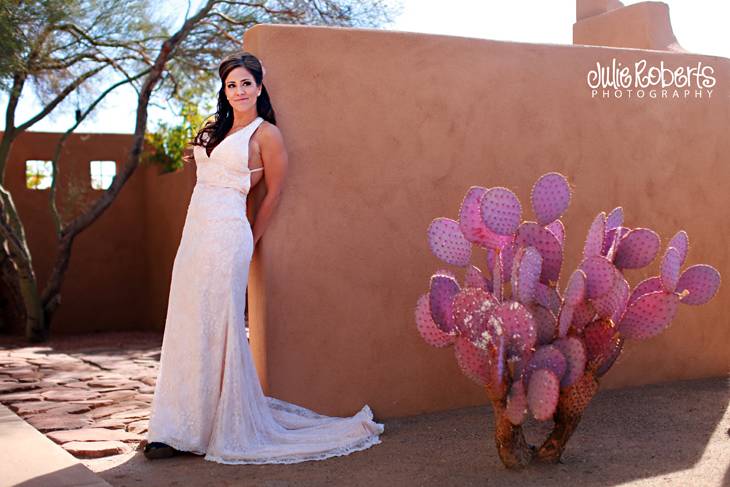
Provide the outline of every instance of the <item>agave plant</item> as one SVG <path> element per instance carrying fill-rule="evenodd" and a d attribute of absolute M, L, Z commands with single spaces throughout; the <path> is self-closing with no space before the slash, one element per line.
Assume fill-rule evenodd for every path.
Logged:
<path fill-rule="evenodd" d="M 660 274 L 642 281 L 632 289 L 623 274 L 624 269 L 638 269 L 649 265 L 661 251 L 660 235 L 647 228 L 626 228 L 622 207 L 597 215 L 587 233 L 581 263 L 568 278 L 562 293 L 558 289 L 566 230 L 560 218 L 569 205 L 572 193 L 564 175 L 549 172 L 538 179 L 529 196 L 536 221 L 522 221 L 523 207 L 515 194 L 507 188 L 470 187 L 462 203 L 458 220 L 435 218 L 427 230 L 429 247 L 438 259 L 463 270 L 462 283 L 450 269 L 438 270 L 431 278 L 429 291 L 418 299 L 415 312 L 417 329 L 428 344 L 437 347 L 454 346 L 457 363 L 465 375 L 485 388 L 494 410 L 496 425 L 495 441 L 501 461 L 509 468 L 521 468 L 533 460 L 557 462 L 599 385 L 599 381 L 621 354 L 625 339 L 643 340 L 656 336 L 669 326 L 680 304 L 699 305 L 711 300 L 720 286 L 720 272 L 708 265 L 694 265 L 681 272 L 689 247 L 687 232 L 680 231 L 670 240 L 661 260 Z M 529 412 L 539 421 L 554 420 L 553 430 L 538 448 L 527 443 L 521 428 Z M 473 245 L 486 249 L 485 272 L 471 263 Z"/>

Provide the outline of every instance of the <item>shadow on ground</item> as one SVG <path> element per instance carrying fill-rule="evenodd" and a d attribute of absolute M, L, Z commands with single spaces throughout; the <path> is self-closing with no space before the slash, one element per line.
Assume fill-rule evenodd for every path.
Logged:
<path fill-rule="evenodd" d="M 364 452 L 326 461 L 289 465 L 233 466 L 214 464 L 192 455 L 151 462 L 138 453 L 116 460 L 117 464 L 105 459 L 86 463 L 113 486 L 150 485 L 258 485 L 262 486 L 297 485 L 400 485 L 438 486 L 475 485 L 501 486 L 562 485 L 607 486 L 630 482 L 645 485 L 664 484 L 713 486 L 728 482 L 730 410 L 727 379 L 719 378 L 666 384 L 600 392 L 588 409 L 578 430 L 569 443 L 562 465 L 537 465 L 520 472 L 506 471 L 499 460 L 494 445 L 491 411 L 485 406 L 387 421 L 382 444 Z"/>

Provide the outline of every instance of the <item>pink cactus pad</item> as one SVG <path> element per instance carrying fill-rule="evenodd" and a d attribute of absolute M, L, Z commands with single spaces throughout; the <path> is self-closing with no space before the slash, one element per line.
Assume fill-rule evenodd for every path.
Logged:
<path fill-rule="evenodd" d="M 464 288 L 456 294 L 452 301 L 452 311 L 455 325 L 460 334 L 468 338 L 472 339 L 475 334 L 479 334 L 484 330 L 486 321 L 492 316 L 493 311 L 499 304 L 492 294 L 480 288 Z"/>
<path fill-rule="evenodd" d="M 567 304 L 563 305 L 558 316 L 558 337 L 565 337 L 567 334 L 571 324 L 573 321 L 576 307 L 571 305 Z"/>
<path fill-rule="evenodd" d="M 635 287 L 630 296 L 626 306 L 630 306 L 634 302 L 642 295 L 654 292 L 663 290 L 660 276 L 654 276 L 646 279 L 642 281 Z"/>
<path fill-rule="evenodd" d="M 487 189 L 481 200 L 481 214 L 485 225 L 493 232 L 499 235 L 508 236 L 512 236 L 515 232 L 521 221 L 522 208 L 518 198 L 512 191 L 506 188 L 498 187 Z"/>
<path fill-rule="evenodd" d="M 484 276 L 480 269 L 473 265 L 469 265 L 466 270 L 465 274 L 464 283 L 465 287 L 470 287 L 483 289 L 491 292 L 492 288 L 492 283 L 488 278 Z"/>
<path fill-rule="evenodd" d="M 508 236 L 497 235 L 486 227 L 481 215 L 481 200 L 487 190 L 482 187 L 474 186 L 469 189 L 462 203 L 459 214 L 459 226 L 465 238 L 471 242 L 479 246 L 493 249 L 501 248 L 512 239 Z"/>
<path fill-rule="evenodd" d="M 612 263 L 617 249 L 622 238 L 631 231 L 629 228 L 623 227 L 617 227 L 606 231 L 603 244 L 601 255 L 606 256 Z"/>
<path fill-rule="evenodd" d="M 525 381 L 529 383 L 531 376 L 536 370 L 541 369 L 549 370 L 555 374 L 558 379 L 562 378 L 567 369 L 567 361 L 565 357 L 559 349 L 552 345 L 545 345 L 537 348 L 530 361 L 525 371 Z"/>
<path fill-rule="evenodd" d="M 681 294 L 688 290 L 688 294 L 681 298 L 681 302 L 685 304 L 698 305 L 708 302 L 716 293 L 719 288 L 721 280 L 720 274 L 714 267 L 703 264 L 698 264 L 690 267 L 685 270 L 680 277 L 676 287 L 676 292 Z"/>
<path fill-rule="evenodd" d="M 653 261 L 660 249 L 661 243 L 659 235 L 655 232 L 649 229 L 643 228 L 636 228 L 627 233 L 621 240 L 618 245 L 614 260 L 614 264 L 621 269 L 638 269 L 644 267 Z"/>
<path fill-rule="evenodd" d="M 624 312 L 625 312 L 630 294 L 630 286 L 627 280 L 622 276 L 624 275 L 619 275 L 619 279 L 617 282 L 618 289 L 617 304 L 614 311 L 610 317 L 614 323 L 618 323 Z"/>
<path fill-rule="evenodd" d="M 604 318 L 613 318 L 622 314 L 629 296 L 630 288 L 629 284 L 623 276 L 619 275 L 612 290 L 605 294 L 593 300 L 592 303 L 599 317 Z"/>
<path fill-rule="evenodd" d="M 580 268 L 586 275 L 586 290 L 585 294 L 587 299 L 594 299 L 604 295 L 612 290 L 619 276 L 619 273 L 611 262 L 604 257 L 596 255 L 588 258 L 581 263 Z"/>
<path fill-rule="evenodd" d="M 558 315 L 562 301 L 561 297 L 555 288 L 547 286 L 541 283 L 538 283 L 535 292 L 535 301 L 542 306 L 548 308 L 554 315 Z"/>
<path fill-rule="evenodd" d="M 610 345 L 610 347 L 607 353 L 596 370 L 597 377 L 603 376 L 613 365 L 622 352 L 624 342 L 624 338 L 620 336 L 615 336 Z"/>
<path fill-rule="evenodd" d="M 456 280 L 456 275 L 452 270 L 444 268 L 441 268 L 436 271 L 433 275 L 440 275 L 450 277 Z"/>
<path fill-rule="evenodd" d="M 526 247 L 532 246 L 537 249 L 543 258 L 543 262 L 541 276 L 541 282 L 547 284 L 551 282 L 556 282 L 559 278 L 563 255 L 561 244 L 558 240 L 550 231 L 534 222 L 525 222 L 517 229 L 516 241 L 518 245 Z"/>
<path fill-rule="evenodd" d="M 602 359 L 608 355 L 613 345 L 614 338 L 617 338 L 618 331 L 612 321 L 606 319 L 593 321 L 585 327 L 583 339 L 585 344 L 587 360 L 594 361 L 598 359 Z"/>
<path fill-rule="evenodd" d="M 452 334 L 445 333 L 437 327 L 436 323 L 432 320 L 428 294 L 424 294 L 419 299 L 416 306 L 415 313 L 416 326 L 420 334 L 429 345 L 439 348 L 445 347 L 454 343 L 455 336 Z"/>
<path fill-rule="evenodd" d="M 434 255 L 445 262 L 457 266 L 464 267 L 469 264 L 471 256 L 471 244 L 464 236 L 459 227 L 459 223 L 453 220 L 446 218 L 438 218 L 433 220 L 429 226 L 427 233 L 429 246 Z"/>
<path fill-rule="evenodd" d="M 544 226 L 558 219 L 562 215 L 569 205 L 571 196 L 570 188 L 567 179 L 561 174 L 553 172 L 545 174 L 539 178 L 533 187 L 531 193 L 531 203 L 536 216 L 538 224 Z"/>
<path fill-rule="evenodd" d="M 459 292 L 460 288 L 455 278 L 441 274 L 436 274 L 432 276 L 430 283 L 429 302 L 432 317 L 439 329 L 446 333 L 455 333 L 457 329 L 453 317 L 453 309 L 452 305 L 454 297 Z"/>
<path fill-rule="evenodd" d="M 561 387 L 566 388 L 575 383 L 584 373 L 586 362 L 586 351 L 582 341 L 575 337 L 567 337 L 556 340 L 553 344 L 565 357 L 567 361 L 567 369 L 560 382 Z"/>
<path fill-rule="evenodd" d="M 663 257 L 660 268 L 660 279 L 664 290 L 668 292 L 674 292 L 675 289 L 680 276 L 680 270 L 683 258 L 678 250 L 673 247 L 668 247 Z"/>
<path fill-rule="evenodd" d="M 572 306 L 575 306 L 584 300 L 586 288 L 586 274 L 581 270 L 577 268 L 571 275 L 568 281 L 563 297 L 566 303 Z"/>
<path fill-rule="evenodd" d="M 551 342 L 555 338 L 557 330 L 557 320 L 554 314 L 546 308 L 538 304 L 534 304 L 528 307 L 530 312 L 532 315 L 536 325 L 537 340 L 539 344 L 546 344 Z"/>
<path fill-rule="evenodd" d="M 593 306 L 590 302 L 584 301 L 575 307 L 573 312 L 572 321 L 572 326 L 578 331 L 582 331 L 587 324 L 592 321 L 596 314 L 595 310 Z"/>
<path fill-rule="evenodd" d="M 513 269 L 515 255 L 520 248 L 513 242 L 504 246 L 501 250 L 499 254 L 501 261 L 503 283 L 509 282 L 512 269 Z"/>
<path fill-rule="evenodd" d="M 556 220 L 544 227 L 551 232 L 556 238 L 560 243 L 562 248 L 564 246 L 565 238 L 565 228 L 563 222 L 560 220 Z"/>
<path fill-rule="evenodd" d="M 485 385 L 490 384 L 491 380 L 490 374 L 491 364 L 489 358 L 488 352 L 477 347 L 464 337 L 457 337 L 455 344 L 455 355 L 457 363 L 464 374 L 473 381 L 480 385 Z"/>
<path fill-rule="evenodd" d="M 619 324 L 619 330 L 626 338 L 635 339 L 645 339 L 653 337 L 662 332 L 670 323 L 676 313 L 680 297 L 676 294 L 659 291 L 641 296 L 627 308 Z"/>
<path fill-rule="evenodd" d="M 616 207 L 607 215 L 605 227 L 607 231 L 621 226 L 623 225 L 624 218 L 623 207 Z"/>
<path fill-rule="evenodd" d="M 515 301 L 510 301 L 502 304 L 494 310 L 494 317 L 501 322 L 505 339 L 507 358 L 516 357 L 524 360 L 528 359 L 531 354 L 533 349 L 537 342 L 536 324 L 532 316 L 526 307 Z"/>
<path fill-rule="evenodd" d="M 498 258 L 494 260 L 494 266 L 492 269 L 492 274 L 493 294 L 498 301 L 502 302 L 503 280 L 503 273 L 502 260 Z"/>
<path fill-rule="evenodd" d="M 527 399 L 529 408 L 535 418 L 541 421 L 550 419 L 553 415 L 556 409 L 559 398 L 559 389 L 560 381 L 553 372 L 545 369 L 539 369 L 533 373 L 528 384 Z"/>
<path fill-rule="evenodd" d="M 527 408 L 527 398 L 523 382 L 519 380 L 513 383 L 507 396 L 505 415 L 510 422 L 515 425 L 519 425 L 523 423 L 526 416 Z"/>
<path fill-rule="evenodd" d="M 606 229 L 604 237 L 603 245 L 602 246 L 601 255 L 607 256 L 610 250 L 613 246 L 616 240 L 617 232 L 619 232 L 621 228 L 614 228 L 612 229 Z"/>
<path fill-rule="evenodd" d="M 684 264 L 688 252 L 689 246 L 689 241 L 688 234 L 683 230 L 679 230 L 672 238 L 669 242 L 668 247 L 672 247 L 676 249 L 679 253 L 681 259 L 680 266 Z"/>
<path fill-rule="evenodd" d="M 583 257 L 585 259 L 595 256 L 600 256 L 603 246 L 605 234 L 606 216 L 604 212 L 600 212 L 595 218 L 590 227 L 584 244 Z"/>
<path fill-rule="evenodd" d="M 525 247 L 519 249 L 513 261 L 511 284 L 512 292 L 512 297 L 523 304 L 529 304 L 533 302 L 535 293 L 536 285 L 538 284 L 542 265 L 542 258 L 538 251 L 532 247 Z"/>
<path fill-rule="evenodd" d="M 493 270 L 494 266 L 495 260 L 500 250 L 498 249 L 487 248 L 485 254 L 487 266 L 488 269 Z"/>
<path fill-rule="evenodd" d="M 471 327 L 470 334 L 466 337 L 471 340 L 474 345 L 482 349 L 489 350 L 495 350 L 500 347 L 504 348 L 503 327 L 503 322 L 492 314 L 485 319 L 477 323 Z"/>

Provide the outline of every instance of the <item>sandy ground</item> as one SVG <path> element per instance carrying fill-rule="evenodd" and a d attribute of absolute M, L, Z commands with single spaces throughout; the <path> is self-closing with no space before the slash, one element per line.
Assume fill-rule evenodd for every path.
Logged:
<path fill-rule="evenodd" d="M 281 486 L 470 486 L 604 486 L 623 485 L 646 486 L 730 486 L 730 395 L 727 380 L 722 378 L 682 382 L 613 391 L 600 392 L 588 409 L 578 430 L 570 442 L 562 464 L 533 466 L 520 472 L 507 471 L 498 460 L 494 444 L 491 411 L 485 406 L 386 421 L 386 432 L 380 445 L 347 457 L 292 465 L 232 466 L 215 464 L 191 455 L 149 462 L 139 453 L 83 462 L 114 486 Z M 536 443 L 540 425 L 530 425 L 529 435 Z"/>

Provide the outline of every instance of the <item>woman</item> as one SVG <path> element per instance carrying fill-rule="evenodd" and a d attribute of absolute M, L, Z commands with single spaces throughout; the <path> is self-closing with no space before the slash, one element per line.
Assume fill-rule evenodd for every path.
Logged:
<path fill-rule="evenodd" d="M 287 155 L 267 92 L 262 83 L 263 69 L 257 58 L 247 53 L 239 53 L 224 59 L 219 68 L 221 83 L 216 116 L 195 136 L 193 152 L 197 168 L 197 182 L 190 202 L 180 245 L 174 262 L 159 374 L 153 401 L 145 456 L 149 458 L 165 458 L 182 451 L 204 454 L 207 460 L 234 464 L 289 463 L 326 458 L 364 449 L 379 442 L 382 425 L 375 423 L 367 406 L 351 418 L 331 418 L 263 395 L 247 342 L 244 319 L 247 281 L 250 261 L 254 247 L 268 226 L 280 196 L 287 165 Z M 246 196 L 250 188 L 264 180 L 266 191 L 252 230 L 246 217 Z"/>

